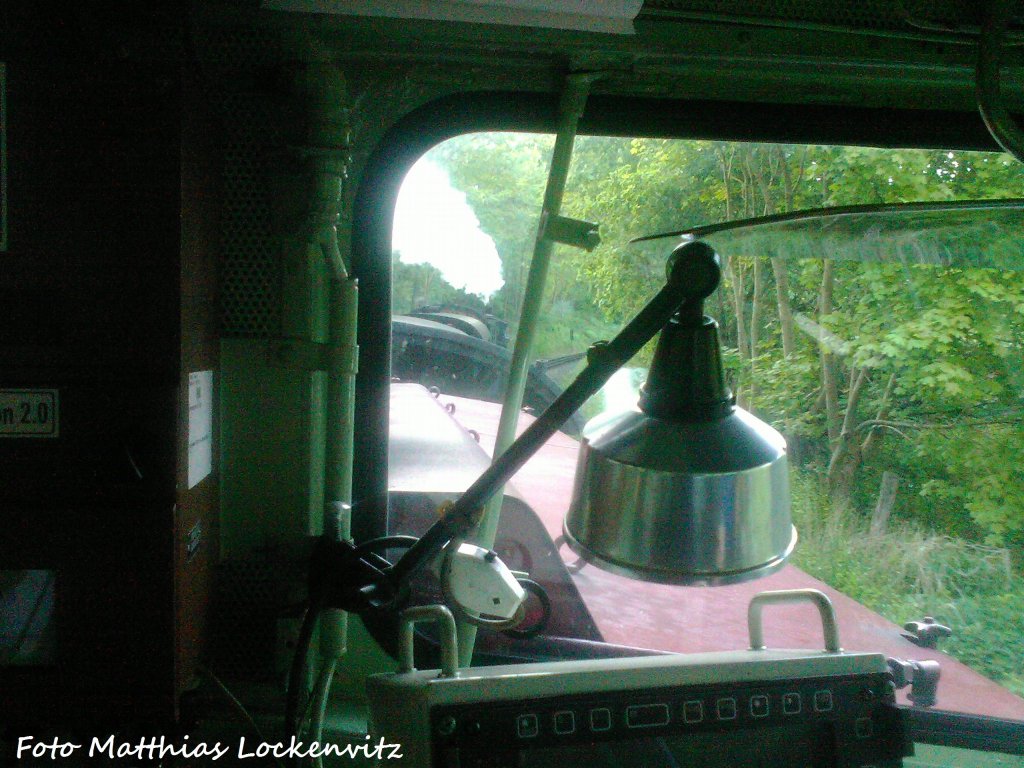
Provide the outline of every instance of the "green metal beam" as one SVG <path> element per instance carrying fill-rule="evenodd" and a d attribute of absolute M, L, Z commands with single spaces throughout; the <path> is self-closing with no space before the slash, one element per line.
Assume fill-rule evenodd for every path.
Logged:
<path fill-rule="evenodd" d="M 546 233 L 548 218 L 559 216 L 579 121 L 583 113 L 592 83 L 601 77 L 601 72 L 569 73 L 560 103 L 560 120 L 553 150 L 543 202 L 510 368 L 509 376 L 496 438 L 494 457 L 498 457 L 514 440 L 527 380 L 554 242 Z M 479 546 L 490 548 L 494 545 L 504 493 L 499 491 L 486 506 L 475 539 Z M 460 666 L 470 666 L 476 636 L 475 627 L 462 622 L 458 629 Z"/>

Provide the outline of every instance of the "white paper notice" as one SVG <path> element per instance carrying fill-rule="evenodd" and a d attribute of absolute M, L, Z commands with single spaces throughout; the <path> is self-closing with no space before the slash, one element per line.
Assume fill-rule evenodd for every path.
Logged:
<path fill-rule="evenodd" d="M 202 371 L 189 373 L 189 395 L 188 404 L 189 408 L 188 431 L 188 487 L 193 488 L 212 472 L 212 426 L 213 404 L 213 371 Z"/>

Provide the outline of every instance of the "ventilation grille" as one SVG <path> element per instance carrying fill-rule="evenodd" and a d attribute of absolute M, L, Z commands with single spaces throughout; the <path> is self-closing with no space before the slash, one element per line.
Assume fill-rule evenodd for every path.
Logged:
<path fill-rule="evenodd" d="M 290 591 L 282 575 L 297 572 L 296 566 L 268 553 L 254 552 L 246 556 L 223 561 L 218 565 L 216 606 L 211 634 L 214 668 L 227 679 L 271 682 L 276 679 L 276 663 L 280 661 L 279 637 L 280 623 L 283 617 L 297 614 L 299 606 L 291 604 L 288 599 Z"/>
<path fill-rule="evenodd" d="M 224 161 L 224 188 L 222 238 L 222 335 L 269 337 L 279 335 L 281 277 L 279 260 L 271 234 L 271 204 L 266 163 L 272 149 L 280 146 L 280 131 L 276 130 L 268 107 L 253 97 L 233 95 L 224 100 L 228 133 Z"/>
<path fill-rule="evenodd" d="M 197 28 L 193 36 L 194 53 L 203 68 L 210 101 L 218 107 L 224 132 L 221 225 L 221 335 L 225 337 L 277 337 L 281 326 L 281 268 L 279 254 L 272 232 L 271 162 L 284 143 L 285 118 L 265 88 L 282 57 L 282 45 L 274 33 L 263 30 Z M 302 569 L 273 553 L 257 551 L 219 563 L 210 640 L 214 669 L 228 681 L 278 682 L 281 628 L 284 617 L 294 615 L 296 586 L 288 580 Z"/>
<path fill-rule="evenodd" d="M 200 31 L 195 37 L 196 54 L 207 70 L 209 83 L 233 90 L 221 90 L 211 95 L 219 106 L 225 133 L 222 222 L 221 332 L 224 337 L 274 337 L 280 334 L 281 276 L 280 260 L 272 235 L 268 161 L 284 143 L 281 112 L 267 96 L 259 92 L 260 82 L 280 60 L 282 45 L 273 32 L 254 30 Z"/>

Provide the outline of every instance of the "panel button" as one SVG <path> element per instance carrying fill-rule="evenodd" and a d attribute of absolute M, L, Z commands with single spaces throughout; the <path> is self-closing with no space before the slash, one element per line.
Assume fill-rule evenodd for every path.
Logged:
<path fill-rule="evenodd" d="M 826 689 L 827 690 L 816 691 L 814 695 L 814 707 L 816 711 L 821 712 L 831 711 L 833 708 L 833 699 L 831 691 Z"/>
<path fill-rule="evenodd" d="M 659 703 L 658 704 L 632 705 L 626 708 L 626 725 L 630 728 L 641 728 L 668 725 L 670 718 L 668 704 Z"/>
<path fill-rule="evenodd" d="M 590 711 L 590 726 L 591 730 L 596 732 L 603 731 L 611 730 L 611 713 L 609 709 L 605 708 L 595 708 Z"/>
<path fill-rule="evenodd" d="M 575 732 L 575 714 L 571 711 L 560 711 L 555 713 L 554 718 L 554 732 L 559 735 L 571 734 Z"/>
<path fill-rule="evenodd" d="M 870 717 L 862 717 L 855 720 L 855 733 L 857 738 L 864 739 L 870 738 L 873 734 L 873 723 Z"/>
<path fill-rule="evenodd" d="M 703 708 L 703 702 L 699 700 L 694 700 L 685 702 L 683 711 L 684 717 L 684 721 L 688 723 L 697 723 L 703 721 L 704 717 Z"/>
<path fill-rule="evenodd" d="M 791 715 L 800 713 L 802 708 L 801 695 L 795 692 L 791 692 L 789 693 L 784 693 L 782 701 L 784 714 Z"/>
<path fill-rule="evenodd" d="M 767 695 L 755 695 L 750 698 L 749 707 L 751 716 L 755 718 L 763 718 L 769 716 L 769 699 Z"/>
<path fill-rule="evenodd" d="M 732 720 L 736 718 L 737 714 L 737 707 L 735 698 L 729 697 L 724 697 L 717 700 L 716 704 L 717 716 L 719 720 Z"/>
<path fill-rule="evenodd" d="M 537 714 L 522 714 L 517 717 L 516 726 L 518 738 L 531 738 L 536 737 L 539 733 L 539 722 Z"/>

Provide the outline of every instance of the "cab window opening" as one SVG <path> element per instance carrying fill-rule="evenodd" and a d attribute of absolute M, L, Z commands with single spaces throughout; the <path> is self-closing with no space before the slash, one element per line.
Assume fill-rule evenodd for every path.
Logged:
<path fill-rule="evenodd" d="M 947 456 L 953 444 L 982 440 L 994 409 L 1009 408 L 997 429 L 1017 430 L 1012 365 L 999 358 L 1017 346 L 1020 330 L 996 319 L 985 352 L 971 336 L 960 354 L 980 355 L 993 370 L 990 378 L 1011 377 L 997 392 L 983 384 L 970 406 L 952 381 L 916 371 L 917 390 L 881 368 L 898 355 L 879 351 L 888 322 L 898 322 L 903 333 L 925 337 L 919 316 L 922 305 L 952 301 L 958 289 L 968 298 L 983 290 L 948 268 L 875 265 L 844 259 L 808 261 L 779 272 L 769 259 L 735 258 L 723 288 L 706 309 L 722 322 L 727 368 L 738 397 L 784 428 L 799 466 L 794 477 L 794 516 L 806 533 L 794 561 L 813 575 L 897 624 L 928 616 L 929 605 L 961 601 L 953 613 L 1010 598 L 1020 587 L 1019 563 L 1013 562 L 1011 542 L 964 507 L 956 511 L 939 485 L 972 472 L 948 468 L 940 483 L 900 475 L 895 506 L 881 498 L 894 472 L 858 465 L 860 478 L 847 487 L 838 470 L 828 478 L 835 451 L 827 415 L 812 429 L 808 412 L 822 387 L 837 387 L 833 421 L 858 397 L 852 413 L 889 431 L 901 429 L 892 399 L 913 391 L 913 419 L 963 414 L 964 424 L 928 422 L 917 441 L 891 434 L 886 442 L 871 423 L 862 428 L 860 446 L 882 443 L 885 457 L 905 472 L 908 464 L 938 468 L 916 454 L 928 449 Z M 655 283 L 667 250 L 625 246 L 630 236 L 709 222 L 707 208 L 717 204 L 720 220 L 828 205 L 944 198 L 1019 197 L 1024 190 L 1019 172 L 1003 156 L 969 150 L 884 150 L 853 146 L 741 144 L 714 141 L 622 140 L 588 136 L 578 139 L 565 207 L 573 215 L 601 222 L 605 243 L 596 255 L 560 253 L 551 295 L 595 288 L 603 274 L 603 294 L 574 300 L 549 296 L 549 332 L 537 356 L 549 360 L 571 357 L 596 339 L 610 335 Z M 512 331 L 516 299 L 507 288 L 520 274 L 502 250 L 517 237 L 521 249 L 532 235 L 531 218 L 539 208 L 544 153 L 551 139 L 518 133 L 464 135 L 434 148 L 410 175 L 465 195 L 464 205 L 484 233 L 506 227 L 494 241 L 506 282 L 485 297 L 443 278 L 443 269 L 393 248 L 393 297 L 397 339 L 407 319 L 430 320 L 492 343 Z M 493 389 L 433 363 L 414 371 L 416 361 L 395 348 L 396 369 L 456 400 L 493 400 Z M 995 649 L 979 668 L 1019 695 L 1014 657 Z M 792 338 L 786 339 L 775 303 L 780 273 L 788 279 Z M 967 638 L 942 641 L 944 650 L 978 666 L 978 645 Z M 1011 293 L 1021 290 L 1019 273 L 980 271 L 978 286 L 992 280 Z M 837 295 L 838 286 L 892 285 L 875 298 Z M 674 188 L 683 206 L 646 212 L 641 203 L 665 194 Z M 661 169 L 674 168 L 685 180 L 667 183 L 653 167 L 659 154 L 676 156 Z M 644 375 L 639 364 L 618 380 L 632 399 Z M 774 168 L 777 198 L 767 199 L 757 172 Z M 532 188 L 524 211 L 510 204 L 520 187 Z M 582 304 L 595 312 L 592 326 L 571 315 Z M 511 173 L 504 167 L 517 157 L 531 173 Z M 651 186 L 638 191 L 628 186 L 646 171 Z M 700 193 L 686 206 L 688 188 L 705 194 L 705 212 L 700 214 Z M 604 176 L 599 167 L 601 152 L 615 156 Z M 825 359 L 841 370 L 821 381 Z M 561 362 L 561 381 L 568 380 L 574 361 Z M 876 563 L 876 575 L 868 578 L 858 564 Z M 501 179 L 489 193 L 481 189 L 488 177 Z M 800 376 L 815 377 L 815 387 L 799 387 Z M 837 503 L 823 484 L 850 498 Z M 976 311 L 998 315 L 997 301 Z M 857 514 L 839 513 L 856 498 Z M 395 241 L 415 249 L 414 241 L 396 234 Z M 591 418 L 605 407 L 595 402 L 586 415 Z M 493 276 L 493 252 L 484 261 Z M 722 172 L 716 198 L 712 180 Z M 622 214 L 624 198 L 636 207 Z M 853 337 L 855 350 L 839 349 Z M 559 531 L 545 520 L 554 541 Z M 870 320 L 878 338 L 868 339 Z M 942 353 L 957 355 L 953 342 Z M 489 165 L 480 159 L 495 149 Z M 786 343 L 800 347 L 783 355 Z M 508 220 L 519 217 L 515 233 Z M 723 168 L 739 169 L 733 178 Z"/>

